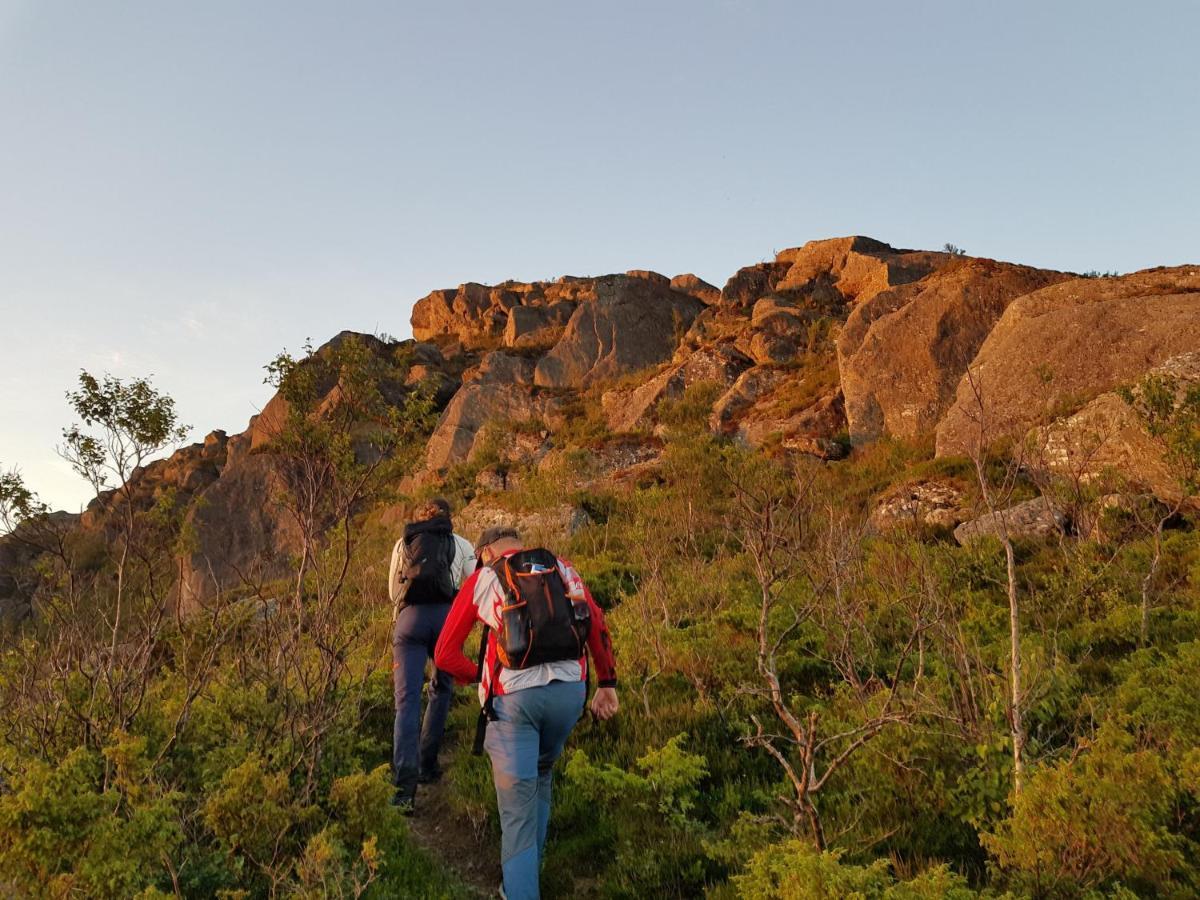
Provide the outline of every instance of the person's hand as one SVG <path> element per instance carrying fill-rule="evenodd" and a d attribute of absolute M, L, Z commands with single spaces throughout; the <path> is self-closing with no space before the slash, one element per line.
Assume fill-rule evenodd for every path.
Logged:
<path fill-rule="evenodd" d="M 619 704 L 616 689 L 611 687 L 601 687 L 596 690 L 591 702 L 591 710 L 594 716 L 601 721 L 609 719 L 618 712 Z"/>

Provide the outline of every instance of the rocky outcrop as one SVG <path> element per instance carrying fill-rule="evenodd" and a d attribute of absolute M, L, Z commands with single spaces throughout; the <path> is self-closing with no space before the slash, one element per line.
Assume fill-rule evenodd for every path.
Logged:
<path fill-rule="evenodd" d="M 640 386 L 630 389 L 616 389 L 605 392 L 602 397 L 602 404 L 610 429 L 617 432 L 632 431 L 651 420 L 654 411 L 663 400 L 681 398 L 689 386 L 706 382 L 727 389 L 752 362 L 730 345 L 723 344 L 697 351 Z"/>
<path fill-rule="evenodd" d="M 1000 537 L 1006 533 L 1011 540 L 1040 539 L 1061 534 L 1067 524 L 1062 513 L 1045 498 L 1036 498 L 962 523 L 953 531 L 956 541 L 963 545 L 985 537 Z"/>
<path fill-rule="evenodd" d="M 312 358 L 298 363 L 314 374 L 313 390 L 318 399 L 315 404 L 314 416 L 330 415 L 344 400 L 344 393 L 339 382 L 339 374 L 330 366 L 318 366 L 318 360 L 328 360 L 330 355 L 352 341 L 386 365 L 390 366 L 397 352 L 428 368 L 437 365 L 442 361 L 440 352 L 435 347 L 413 343 L 396 345 L 387 343 L 373 335 L 349 331 L 343 331 L 317 349 Z M 263 446 L 280 433 L 286 425 L 290 410 L 288 400 L 278 391 L 252 421 L 250 429 L 250 449 L 255 450 Z M 379 391 L 390 401 L 400 403 L 405 393 L 405 387 L 402 383 L 385 380 L 378 384 Z"/>
<path fill-rule="evenodd" d="M 851 441 L 860 444 L 887 435 L 909 438 L 932 431 L 952 402 L 963 374 L 993 326 L 1014 298 L 1067 278 L 1064 274 L 980 259 L 955 260 L 920 280 L 880 292 L 853 308 L 836 342 Z"/>
<path fill-rule="evenodd" d="M 680 337 L 704 306 L 698 299 L 671 289 L 669 284 L 648 278 L 614 275 L 594 280 L 595 298 L 578 305 L 559 342 L 537 364 L 534 383 L 546 387 L 579 389 L 669 360 Z"/>
<path fill-rule="evenodd" d="M 1171 505 L 1186 499 L 1180 473 L 1170 465 L 1163 441 L 1152 436 L 1147 429 L 1145 416 L 1135 408 L 1144 402 L 1136 385 L 1131 393 L 1132 405 L 1122 396 L 1114 392 L 1102 394 L 1074 414 L 1032 431 L 1028 440 L 1030 463 L 1061 477 L 1087 484 L 1108 479 L 1109 487 L 1145 491 Z M 1176 406 L 1184 402 L 1187 392 L 1200 386 L 1200 351 L 1171 358 L 1146 374 L 1172 387 Z"/>
<path fill-rule="evenodd" d="M 485 426 L 493 422 L 503 422 L 511 424 L 531 423 L 535 425 L 545 419 L 550 399 L 540 396 L 527 385 L 498 382 L 476 381 L 464 385 L 456 394 L 442 415 L 427 445 L 426 454 L 426 468 L 432 471 L 441 471 L 456 463 L 471 459 L 482 446 L 480 442 Z"/>
<path fill-rule="evenodd" d="M 1200 270 L 1192 266 L 1150 270 L 1116 278 L 1074 279 L 1030 293 L 1011 302 L 971 363 L 972 380 L 979 389 L 989 440 L 1023 436 L 1028 429 L 1062 408 L 1077 409 L 1095 396 L 1135 379 L 1172 357 L 1195 350 L 1200 344 Z M 937 454 L 961 453 L 977 440 L 979 405 L 970 381 L 964 376 L 958 387 L 955 400 L 937 428 Z"/>
<path fill-rule="evenodd" d="M 950 258 L 948 254 L 923 251 L 899 250 L 879 241 L 859 236 L 807 242 L 801 247 L 785 250 L 777 254 L 774 261 L 744 268 L 731 277 L 722 292 L 722 303 L 730 305 L 747 306 L 770 293 L 801 294 L 831 289 L 841 301 L 851 304 L 864 302 L 882 291 L 923 278 Z"/>
<path fill-rule="evenodd" d="M 907 484 L 887 493 L 876 502 L 868 517 L 868 525 L 877 532 L 887 532 L 905 528 L 953 528 L 970 517 L 970 512 L 967 508 L 965 491 L 957 484 L 946 480 L 925 480 Z"/>
<path fill-rule="evenodd" d="M 69 535 L 78 523 L 79 515 L 63 512 L 54 512 L 20 523 L 12 533 L 0 535 L 0 625 L 11 625 L 21 622 L 32 614 L 35 601 L 43 584 L 44 574 L 39 562 L 56 548 L 66 543 Z"/>

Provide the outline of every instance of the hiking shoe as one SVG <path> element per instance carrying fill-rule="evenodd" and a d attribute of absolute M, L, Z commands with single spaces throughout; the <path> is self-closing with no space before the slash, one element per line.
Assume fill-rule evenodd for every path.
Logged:
<path fill-rule="evenodd" d="M 442 769 L 440 767 L 421 771 L 418 776 L 418 783 L 424 785 L 434 784 L 441 780 L 443 773 Z"/>
<path fill-rule="evenodd" d="M 412 816 L 415 811 L 415 795 L 398 789 L 391 800 L 391 805 L 399 811 L 403 816 Z"/>

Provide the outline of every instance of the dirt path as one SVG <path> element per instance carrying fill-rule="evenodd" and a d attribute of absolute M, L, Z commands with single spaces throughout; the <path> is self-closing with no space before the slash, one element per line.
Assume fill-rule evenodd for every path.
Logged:
<path fill-rule="evenodd" d="M 466 816 L 456 815 L 447 797 L 447 783 L 444 777 L 438 784 L 421 785 L 418 790 L 415 814 L 408 820 L 410 833 L 415 844 L 431 856 L 447 869 L 455 873 L 481 898 L 494 898 L 501 879 L 498 848 L 483 840 L 473 823 Z M 447 768 L 454 765 L 461 749 L 455 748 L 450 752 L 443 751 Z"/>

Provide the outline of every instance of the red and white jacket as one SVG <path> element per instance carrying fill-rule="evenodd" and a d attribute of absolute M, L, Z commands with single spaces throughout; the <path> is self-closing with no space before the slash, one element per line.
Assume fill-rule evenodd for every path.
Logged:
<path fill-rule="evenodd" d="M 490 628 L 479 692 L 481 704 L 485 702 L 494 672 L 499 672 L 494 693 L 500 695 L 546 684 L 552 681 L 581 681 L 587 678 L 588 653 L 579 659 L 547 663 L 519 670 L 505 668 L 499 665 L 496 653 L 496 633 L 500 623 L 500 610 L 506 598 L 497 573 L 489 566 L 480 568 L 464 582 L 454 600 L 435 649 L 434 663 L 439 670 L 450 673 L 460 685 L 471 683 L 476 679 L 477 663 L 464 654 L 463 647 L 476 621 L 481 621 Z M 558 558 L 559 568 L 568 596 L 576 599 L 582 596 L 589 605 L 591 624 L 587 645 L 601 687 L 616 686 L 615 663 L 610 635 L 603 614 L 575 569 L 565 560 Z"/>

